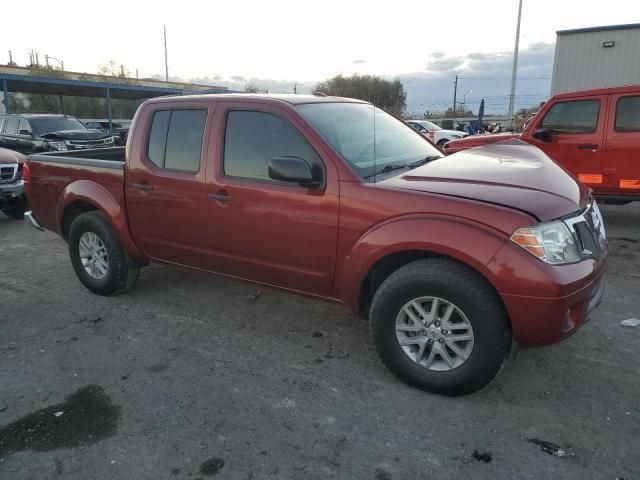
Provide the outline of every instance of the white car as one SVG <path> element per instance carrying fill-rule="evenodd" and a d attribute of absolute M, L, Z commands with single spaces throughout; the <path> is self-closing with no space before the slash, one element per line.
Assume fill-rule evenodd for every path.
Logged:
<path fill-rule="evenodd" d="M 426 120 L 407 120 L 406 123 L 424 135 L 437 145 L 442 148 L 448 141 L 463 138 L 469 135 L 467 132 L 463 132 L 456 130 L 446 130 L 433 123 Z"/>

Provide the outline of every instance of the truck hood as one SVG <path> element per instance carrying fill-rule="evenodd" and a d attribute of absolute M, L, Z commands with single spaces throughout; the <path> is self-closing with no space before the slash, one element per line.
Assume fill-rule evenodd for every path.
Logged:
<path fill-rule="evenodd" d="M 450 151 L 455 152 L 461 150 L 494 143 L 511 139 L 519 138 L 520 134 L 508 133 L 500 133 L 496 134 L 481 134 L 469 136 L 462 139 L 453 140 L 448 143 L 445 148 L 445 152 Z"/>
<path fill-rule="evenodd" d="M 503 142 L 460 152 L 431 162 L 412 170 L 405 174 L 379 182 L 380 186 L 440 194 L 470 199 L 503 206 L 528 213 L 541 221 L 545 221 L 565 216 L 585 209 L 589 194 L 589 190 L 539 149 L 519 140 L 509 140 Z"/>
<path fill-rule="evenodd" d="M 50 140 L 96 140 L 108 137 L 103 131 L 94 129 L 81 129 L 77 130 L 66 130 L 46 133 L 41 135 L 42 138 Z"/>
<path fill-rule="evenodd" d="M 18 152 L 2 148 L 0 148 L 0 164 L 6 164 L 25 163 L 27 157 Z"/>

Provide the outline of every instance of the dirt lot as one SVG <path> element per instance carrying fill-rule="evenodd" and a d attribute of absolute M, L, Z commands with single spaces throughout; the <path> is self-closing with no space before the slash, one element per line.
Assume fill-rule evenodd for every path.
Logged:
<path fill-rule="evenodd" d="M 268 290 L 257 296 L 257 288 L 197 273 L 156 266 L 144 270 L 134 292 L 109 299 L 91 295 L 74 276 L 63 241 L 50 233 L 41 233 L 0 215 L 0 443 L 0 479 L 197 479 L 328 478 L 376 480 L 426 478 L 640 478 L 640 328 L 621 327 L 620 320 L 640 316 L 640 204 L 621 207 L 602 207 L 610 240 L 611 259 L 605 300 L 592 322 L 562 345 L 522 352 L 487 389 L 469 397 L 453 399 L 427 394 L 402 385 L 378 362 L 366 324 L 333 306 Z"/>

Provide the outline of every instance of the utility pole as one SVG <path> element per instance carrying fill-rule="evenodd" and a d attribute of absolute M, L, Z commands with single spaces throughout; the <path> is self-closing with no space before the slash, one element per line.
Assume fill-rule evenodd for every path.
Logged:
<path fill-rule="evenodd" d="M 167 49 L 166 30 L 166 26 L 163 26 L 164 34 L 164 43 L 165 63 L 165 79 L 168 83 L 169 80 L 168 71 L 168 60 Z"/>
<path fill-rule="evenodd" d="M 294 83 L 293 93 L 296 94 L 297 94 L 297 83 L 298 82 Z"/>
<path fill-rule="evenodd" d="M 457 95 L 458 79 L 458 75 L 455 76 L 454 85 L 454 89 L 453 106 L 453 110 L 454 114 L 455 114 L 457 103 Z"/>
<path fill-rule="evenodd" d="M 515 44 L 513 59 L 511 86 L 509 101 L 508 115 L 511 120 L 511 127 L 513 130 L 514 124 L 515 98 L 516 86 L 517 65 L 519 49 L 520 26 L 521 22 L 522 4 L 522 0 L 519 0 L 519 4 L 517 24 Z"/>

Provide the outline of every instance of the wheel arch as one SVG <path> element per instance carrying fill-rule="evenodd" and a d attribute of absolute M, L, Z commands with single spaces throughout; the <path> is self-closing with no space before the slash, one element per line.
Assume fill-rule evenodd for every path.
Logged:
<path fill-rule="evenodd" d="M 496 293 L 501 302 L 500 294 L 495 286 L 495 275 L 486 266 L 506 241 L 505 237 L 481 225 L 465 221 L 437 218 L 412 217 L 395 220 L 374 229 L 363 235 L 350 252 L 341 273 L 340 295 L 343 300 L 356 315 L 367 317 L 370 303 L 377 289 L 388 276 L 399 268 L 411 262 L 424 258 L 441 257 L 449 258 L 470 268 L 486 281 Z"/>
<path fill-rule="evenodd" d="M 124 250 L 132 259 L 142 262 L 147 260 L 144 254 L 139 250 L 130 234 L 126 218 L 126 214 L 120 202 L 103 186 L 90 180 L 78 180 L 67 185 L 61 194 L 56 211 L 56 216 L 59 230 L 62 237 L 67 241 L 70 226 L 77 216 L 89 211 L 100 210 L 110 224 L 121 243 Z"/>

